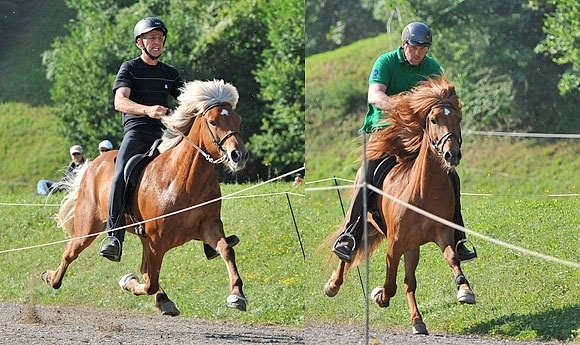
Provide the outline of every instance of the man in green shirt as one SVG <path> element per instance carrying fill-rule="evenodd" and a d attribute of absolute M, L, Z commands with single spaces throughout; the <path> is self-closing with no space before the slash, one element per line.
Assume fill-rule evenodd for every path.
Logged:
<path fill-rule="evenodd" d="M 430 28 L 425 24 L 418 22 L 409 23 L 404 29 L 401 38 L 402 43 L 400 47 L 393 51 L 385 53 L 378 57 L 374 64 L 369 78 L 368 97 L 368 109 L 361 132 L 371 133 L 389 126 L 388 122 L 381 122 L 383 112 L 389 112 L 393 109 L 390 97 L 399 93 L 410 90 L 421 82 L 433 76 L 438 76 L 442 74 L 442 70 L 438 62 L 427 54 L 432 42 L 432 36 Z M 350 262 L 355 249 L 361 241 L 364 227 L 362 222 L 363 204 L 364 197 L 359 188 L 356 192 L 349 209 L 347 216 L 349 220 L 333 247 L 332 251 L 343 261 Z M 381 186 L 384 179 L 392 167 L 396 164 L 396 159 L 393 155 L 382 159 L 369 161 L 366 170 L 366 182 L 376 186 Z M 464 245 L 465 239 L 465 232 L 455 230 L 456 250 L 459 260 L 464 261 L 475 259 L 477 254 L 471 251 Z M 453 221 L 460 226 L 464 225 L 461 213 L 459 185 L 459 177 L 454 169 L 449 174 L 449 178 L 454 188 L 456 205 Z M 367 204 L 372 194 L 367 196 Z"/>

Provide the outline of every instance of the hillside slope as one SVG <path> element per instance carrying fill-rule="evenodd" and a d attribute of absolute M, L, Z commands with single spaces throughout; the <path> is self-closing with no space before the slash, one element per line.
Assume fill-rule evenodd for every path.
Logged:
<path fill-rule="evenodd" d="M 366 109 L 366 93 L 368 73 L 376 57 L 386 50 L 396 48 L 396 37 L 384 34 L 373 38 L 366 39 L 333 51 L 311 56 L 306 59 L 306 155 L 307 179 L 313 181 L 334 177 L 353 179 L 359 163 L 355 162 L 360 153 L 361 141 L 359 131 Z M 459 170 L 462 177 L 462 190 L 466 192 L 516 192 L 539 193 L 549 192 L 560 193 L 576 193 L 578 180 L 574 172 L 580 168 L 580 140 L 574 139 L 517 138 L 483 137 L 464 133 L 463 158 Z"/>
<path fill-rule="evenodd" d="M 49 90 L 51 83 L 45 78 L 45 70 L 42 64 L 42 53 L 49 49 L 55 38 L 66 33 L 64 26 L 74 16 L 74 12 L 66 6 L 63 0 L 46 1 L 42 0 L 30 0 L 0 5 L 3 13 L 1 22 L 2 42 L 2 49 L 0 49 L 0 69 L 2 73 L 0 80 L 0 102 L 12 101 L 26 103 L 32 105 L 42 105 L 49 104 L 50 100 Z"/>

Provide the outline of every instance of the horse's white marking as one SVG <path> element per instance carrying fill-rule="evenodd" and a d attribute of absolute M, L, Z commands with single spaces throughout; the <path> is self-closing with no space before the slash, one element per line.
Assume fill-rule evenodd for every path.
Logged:
<path fill-rule="evenodd" d="M 228 110 L 226 109 L 222 109 L 221 111 L 221 115 L 225 115 L 228 116 L 229 114 Z"/>
<path fill-rule="evenodd" d="M 448 108 L 444 108 L 444 115 L 448 116 L 451 112 L 450 111 Z"/>

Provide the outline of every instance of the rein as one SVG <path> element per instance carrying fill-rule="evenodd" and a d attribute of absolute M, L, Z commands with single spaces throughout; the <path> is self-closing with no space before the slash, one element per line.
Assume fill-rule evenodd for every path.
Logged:
<path fill-rule="evenodd" d="M 429 120 L 427 116 L 425 126 L 423 130 L 425 133 L 429 143 L 433 149 L 434 148 L 438 155 L 443 155 L 443 146 L 445 142 L 449 139 L 454 137 L 458 140 L 460 148 L 462 143 L 462 138 L 453 132 L 452 131 L 448 132 L 444 135 L 436 142 L 433 141 L 430 136 L 428 131 L 429 127 Z M 447 105 L 443 104 L 436 104 L 431 107 L 431 111 L 432 109 L 440 107 L 444 108 L 446 112 L 450 110 L 447 109 Z"/>
<path fill-rule="evenodd" d="M 191 140 L 190 138 L 180 131 L 176 131 L 190 144 L 210 163 L 215 164 L 219 164 L 227 160 L 228 160 L 227 152 L 222 146 L 224 141 L 228 138 L 236 134 L 240 133 L 236 131 L 231 131 L 226 134 L 221 140 L 218 140 L 210 128 L 207 120 L 205 116 L 210 110 L 218 106 L 226 105 L 229 103 L 217 103 L 208 107 L 201 115 L 204 119 L 204 122 L 213 142 L 217 147 L 219 151 L 223 152 L 223 155 L 217 159 L 213 159 L 210 154 L 206 152 Z"/>

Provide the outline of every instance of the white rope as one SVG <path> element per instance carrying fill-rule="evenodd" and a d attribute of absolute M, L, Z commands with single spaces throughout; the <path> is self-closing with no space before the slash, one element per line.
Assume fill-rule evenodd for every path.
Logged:
<path fill-rule="evenodd" d="M 565 193 L 557 194 L 509 194 L 487 193 L 479 193 L 461 192 L 461 196 L 475 196 L 498 197 L 580 197 L 580 194 L 576 193 L 564 194 Z M 322 179 L 313 181 L 311 181 L 304 184 L 317 184 L 329 181 L 333 181 L 336 180 L 351 183 L 350 185 L 335 186 L 329 187 L 308 187 L 304 190 L 307 192 L 320 191 L 352 188 L 354 185 L 354 181 L 352 180 L 341 178 L 326 178 Z"/>
<path fill-rule="evenodd" d="M 20 251 L 38 248 L 72 241 L 73 240 L 86 238 L 99 235 L 110 231 L 114 231 L 130 227 L 171 216 L 197 208 L 221 200 L 231 198 L 234 196 L 259 187 L 296 173 L 305 169 L 303 167 L 284 174 L 263 182 L 257 184 L 233 193 L 212 200 L 170 213 L 153 218 L 120 227 L 91 234 L 48 243 L 41 244 L 18 248 L 4 250 L 0 250 L 0 254 Z M 301 194 L 292 193 L 296 196 Z M 277 194 L 283 194 L 282 192 Z"/>
<path fill-rule="evenodd" d="M 491 237 L 474 231 L 439 217 L 385 193 L 381 190 L 367 183 L 367 188 L 376 192 L 418 213 L 452 228 L 462 231 L 468 234 L 485 240 L 491 243 L 523 253 L 527 255 L 558 263 L 576 268 L 580 268 L 580 263 L 570 261 L 554 257 L 511 244 Z M 350 185 L 348 186 L 338 186 L 324 187 L 306 188 L 307 192 L 333 190 L 344 188 L 342 187 L 351 188 L 356 185 Z M 362 187 L 361 183 L 355 187 Z M 327 179 L 323 181 L 329 181 Z"/>
<path fill-rule="evenodd" d="M 515 137 L 524 137 L 545 138 L 570 139 L 580 139 L 580 134 L 563 134 L 541 133 L 528 133 L 506 132 L 482 131 L 468 130 L 462 133 L 465 135 L 473 135 L 492 136 Z"/>
<path fill-rule="evenodd" d="M 396 202 L 424 216 L 450 227 L 464 232 L 470 235 L 481 238 L 491 243 L 501 246 L 535 257 L 576 268 L 580 268 L 580 263 L 570 261 L 558 258 L 520 247 L 479 233 L 461 226 L 437 216 L 385 193 L 381 190 L 371 185 L 367 184 L 367 188 L 368 188 L 386 197 L 391 200 Z"/>

